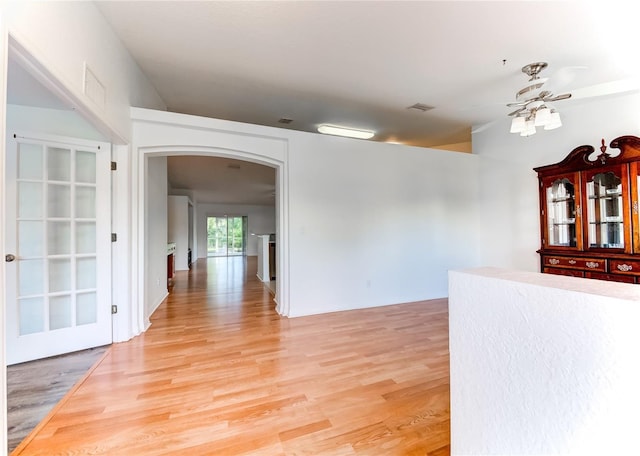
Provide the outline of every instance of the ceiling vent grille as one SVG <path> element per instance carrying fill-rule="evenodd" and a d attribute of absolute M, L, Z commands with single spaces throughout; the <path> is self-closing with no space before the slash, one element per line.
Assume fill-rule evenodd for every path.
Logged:
<path fill-rule="evenodd" d="M 294 120 L 287 118 L 280 118 L 278 121 L 278 123 L 285 124 L 289 124 Z"/>
<path fill-rule="evenodd" d="M 416 103 L 413 105 L 406 108 L 409 109 L 414 109 L 419 111 L 424 112 L 434 109 L 434 107 L 421 103 Z"/>

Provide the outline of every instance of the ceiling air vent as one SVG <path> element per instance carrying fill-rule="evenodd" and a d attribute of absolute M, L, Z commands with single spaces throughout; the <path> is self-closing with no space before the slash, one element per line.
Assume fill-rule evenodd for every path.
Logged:
<path fill-rule="evenodd" d="M 417 103 L 413 105 L 406 108 L 409 109 L 413 109 L 418 110 L 424 112 L 434 109 L 434 107 L 421 103 Z"/>
<path fill-rule="evenodd" d="M 285 124 L 289 124 L 294 120 L 287 118 L 280 118 L 278 121 L 278 123 Z"/>

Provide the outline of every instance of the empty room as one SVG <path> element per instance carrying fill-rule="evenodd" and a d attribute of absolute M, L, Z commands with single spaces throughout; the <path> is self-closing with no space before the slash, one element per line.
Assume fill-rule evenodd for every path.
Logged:
<path fill-rule="evenodd" d="M 639 450 L 625 414 L 640 403 L 634 388 L 635 331 L 640 275 L 640 69 L 631 7 L 614 2 L 282 1 L 20 1 L 0 5 L 3 150 L 0 165 L 0 240 L 5 256 L 0 272 L 3 360 L 1 446 L 16 455 L 56 454 L 333 455 L 632 454 Z"/>

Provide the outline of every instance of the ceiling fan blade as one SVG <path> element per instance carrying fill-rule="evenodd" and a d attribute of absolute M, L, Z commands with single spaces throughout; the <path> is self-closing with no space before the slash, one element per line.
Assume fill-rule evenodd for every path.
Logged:
<path fill-rule="evenodd" d="M 636 91 L 640 90 L 640 77 L 635 77 L 603 83 L 572 90 L 572 99 L 582 99 L 601 96 L 618 94 Z"/>
<path fill-rule="evenodd" d="M 547 102 L 551 102 L 563 100 L 573 97 L 571 93 L 565 93 L 567 94 L 556 95 L 558 96 L 553 96 L 549 98 L 545 98 L 543 101 Z"/>
<path fill-rule="evenodd" d="M 587 69 L 587 66 L 566 66 L 560 68 L 556 71 L 549 77 L 549 81 L 547 86 L 552 93 L 556 93 L 570 86 L 576 78 L 579 72 Z"/>
<path fill-rule="evenodd" d="M 522 89 L 516 93 L 516 100 L 526 99 L 532 96 L 536 96 L 537 91 L 544 85 L 544 81 L 542 82 L 537 82 Z"/>

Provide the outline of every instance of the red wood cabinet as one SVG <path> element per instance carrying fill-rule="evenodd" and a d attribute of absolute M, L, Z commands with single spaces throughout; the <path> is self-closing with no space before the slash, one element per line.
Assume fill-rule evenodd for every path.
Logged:
<path fill-rule="evenodd" d="M 541 215 L 540 219 L 541 247 L 539 251 L 542 272 L 625 282 L 640 283 L 640 219 L 638 213 L 638 194 L 640 174 L 640 138 L 633 136 L 623 136 L 613 140 L 608 148 L 603 140 L 598 152 L 594 147 L 587 145 L 576 147 L 562 162 L 535 168 L 539 181 Z"/>
<path fill-rule="evenodd" d="M 176 249 L 175 243 L 169 243 L 167 247 L 167 286 L 171 286 L 172 284 L 175 273 L 175 247 Z"/>

